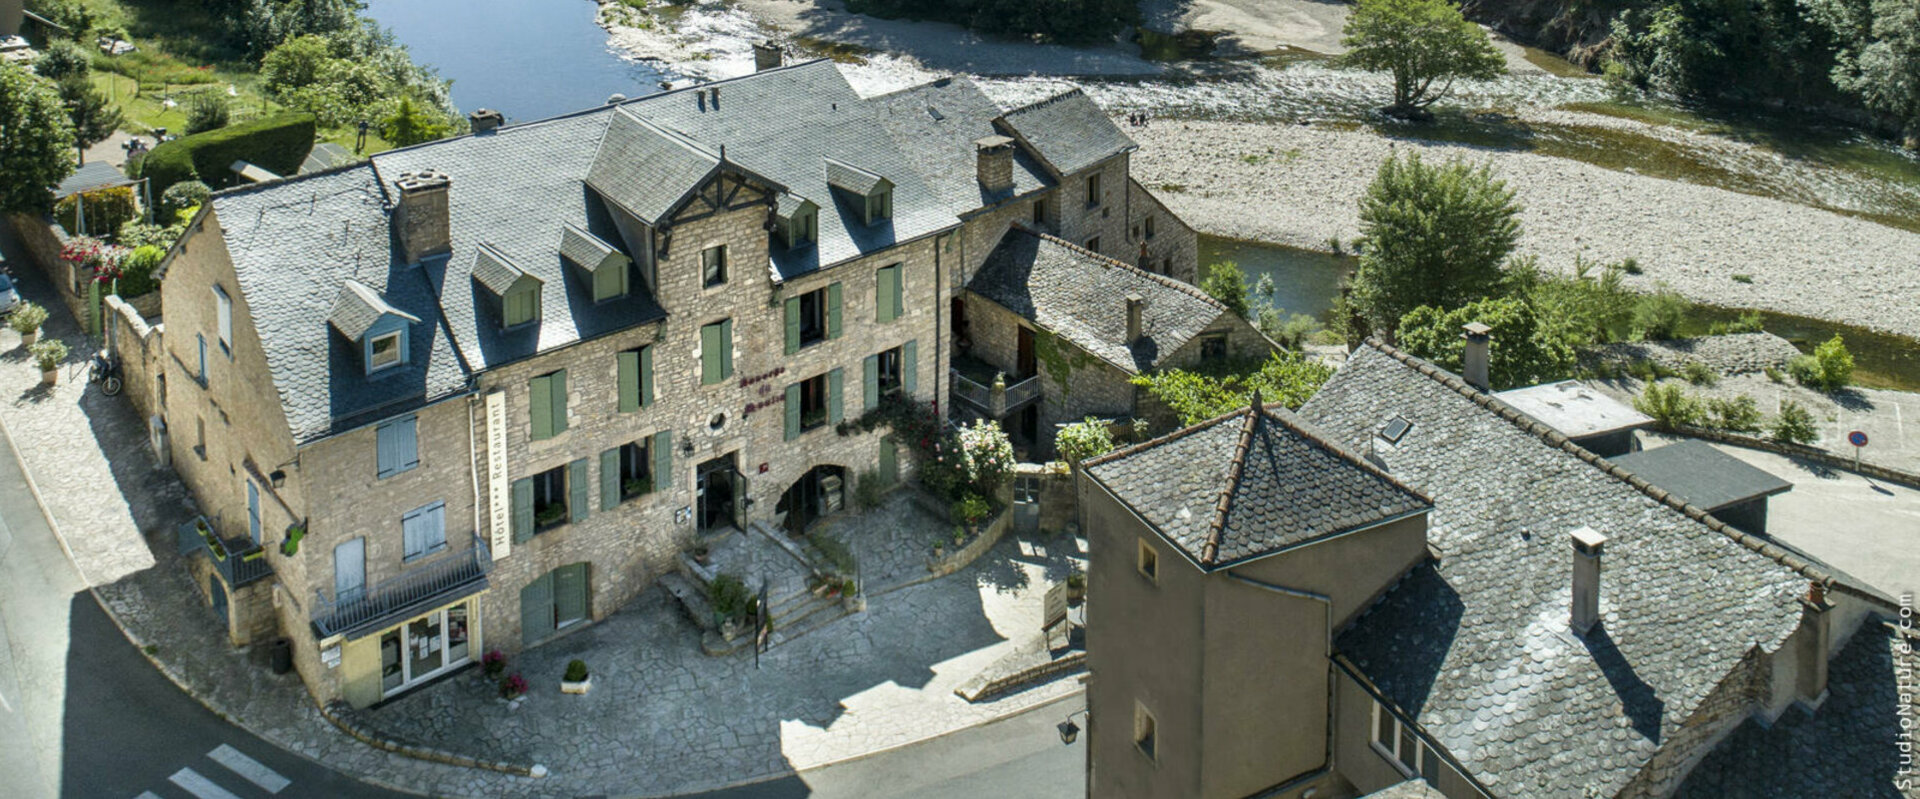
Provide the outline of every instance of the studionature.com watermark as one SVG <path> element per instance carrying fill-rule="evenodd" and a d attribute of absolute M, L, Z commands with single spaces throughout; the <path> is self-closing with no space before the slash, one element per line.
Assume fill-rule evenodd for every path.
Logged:
<path fill-rule="evenodd" d="M 1896 738 L 1899 754 L 1899 767 L 1896 781 L 1898 789 L 1904 792 L 1915 790 L 1916 782 L 1915 755 L 1916 727 L 1920 727 L 1920 719 L 1915 718 L 1915 693 L 1920 690 L 1920 678 L 1912 664 L 1915 649 L 1916 617 L 1914 597 L 1913 593 L 1902 593 L 1897 623 L 1900 629 L 1898 650 L 1902 657 L 1895 664 L 1896 691 L 1898 695 L 1897 710 L 1899 726 Z"/>

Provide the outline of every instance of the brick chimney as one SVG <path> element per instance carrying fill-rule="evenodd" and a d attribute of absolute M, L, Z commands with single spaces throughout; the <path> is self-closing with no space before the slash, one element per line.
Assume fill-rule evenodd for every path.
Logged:
<path fill-rule="evenodd" d="M 1143 337 L 1143 313 L 1145 305 L 1145 299 L 1138 294 L 1127 294 L 1126 299 L 1126 340 L 1129 345 L 1136 343 Z"/>
<path fill-rule="evenodd" d="M 1014 142 L 1010 137 L 995 135 L 976 140 L 977 176 L 982 189 L 989 193 L 994 193 L 1011 190 L 1013 186 L 1012 166 Z"/>
<path fill-rule="evenodd" d="M 1483 391 L 1490 390 L 1489 369 L 1491 327 L 1479 322 L 1473 322 L 1463 326 L 1463 338 L 1466 342 L 1463 358 L 1463 375 L 1465 382 Z"/>
<path fill-rule="evenodd" d="M 392 216 L 394 235 L 406 263 L 417 263 L 426 257 L 450 252 L 449 177 L 436 171 L 404 172 L 395 183 L 399 197 Z"/>
<path fill-rule="evenodd" d="M 470 127 L 471 133 L 477 135 L 489 133 L 504 125 L 504 116 L 500 111 L 482 108 L 469 114 Z"/>
<path fill-rule="evenodd" d="M 1590 527 L 1582 526 L 1571 533 L 1573 556 L 1570 626 L 1576 634 L 1585 635 L 1601 620 L 1598 608 L 1603 548 L 1608 538 Z"/>
<path fill-rule="evenodd" d="M 770 40 L 753 44 L 755 72 L 778 68 L 783 65 L 783 53 L 779 46 Z"/>

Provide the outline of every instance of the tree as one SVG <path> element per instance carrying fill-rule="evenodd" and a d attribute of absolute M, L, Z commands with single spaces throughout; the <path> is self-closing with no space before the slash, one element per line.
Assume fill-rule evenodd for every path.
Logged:
<path fill-rule="evenodd" d="M 39 214 L 47 212 L 53 202 L 52 189 L 74 171 L 75 165 L 72 149 L 74 138 L 72 123 L 54 87 L 34 77 L 17 65 L 0 64 L 0 173 L 7 177 L 0 181 L 0 211 Z"/>
<path fill-rule="evenodd" d="M 328 39 L 317 35 L 305 35 L 290 39 L 272 49 L 262 60 L 261 67 L 262 84 L 268 93 L 277 98 L 282 98 L 291 92 L 313 84 L 319 79 L 332 56 Z"/>
<path fill-rule="evenodd" d="M 1206 277 L 1202 280 L 1200 288 L 1210 296 L 1219 301 L 1238 317 L 1246 320 L 1249 316 L 1248 287 L 1244 271 L 1234 262 L 1229 261 L 1210 266 Z"/>
<path fill-rule="evenodd" d="M 1460 333 L 1465 324 L 1479 322 L 1492 328 L 1489 361 L 1489 380 L 1495 390 L 1532 385 L 1568 376 L 1576 363 L 1576 351 L 1554 332 L 1541 326 L 1531 306 L 1520 298 L 1499 297 L 1481 300 L 1450 311 L 1422 305 L 1401 319 L 1396 337 L 1402 349 L 1456 372 L 1461 371 L 1465 345 Z"/>
<path fill-rule="evenodd" d="M 1393 330 L 1403 315 L 1423 305 L 1449 310 L 1495 293 L 1502 280 L 1502 264 L 1515 247 L 1520 231 L 1513 191 L 1484 165 L 1476 168 L 1455 160 L 1441 166 L 1429 166 L 1415 152 L 1404 159 L 1388 157 L 1360 202 L 1362 256 L 1352 280 L 1351 307 L 1376 329 Z"/>
<path fill-rule="evenodd" d="M 1264 402 L 1279 402 L 1290 408 L 1298 408 L 1332 376 L 1333 368 L 1293 352 L 1278 352 L 1253 371 L 1212 373 L 1173 369 L 1133 378 L 1133 384 L 1144 388 L 1178 415 L 1181 425 L 1196 424 L 1248 405 L 1252 391 L 1258 388 Z"/>
<path fill-rule="evenodd" d="M 381 136 L 397 146 L 407 146 L 441 138 L 447 135 L 450 126 L 435 115 L 416 106 L 411 98 L 402 96 L 393 114 L 382 121 Z"/>
<path fill-rule="evenodd" d="M 202 91 L 190 96 L 187 102 L 187 116 L 186 133 L 190 135 L 226 127 L 229 123 L 231 116 L 230 104 L 226 96 L 218 91 Z"/>
<path fill-rule="evenodd" d="M 91 68 L 88 54 L 76 43 L 61 38 L 49 42 L 45 50 L 34 62 L 35 72 L 41 76 L 50 80 L 59 81 L 71 75 L 87 75 Z"/>
<path fill-rule="evenodd" d="M 1081 421 L 1064 426 L 1056 435 L 1055 444 L 1062 458 L 1076 467 L 1084 461 L 1107 453 L 1116 448 L 1108 424 L 1089 415 Z"/>
<path fill-rule="evenodd" d="M 84 74 L 72 74 L 58 82 L 58 90 L 72 124 L 74 144 L 83 150 L 110 137 L 122 121 L 122 112 L 113 106 L 105 95 L 93 87 Z"/>
<path fill-rule="evenodd" d="M 1908 148 L 1920 149 L 1920 0 L 1804 0 L 1809 15 L 1833 32 L 1840 44 L 1830 76 L 1837 87 L 1857 96 L 1868 109 L 1887 116 L 1903 124 Z"/>
<path fill-rule="evenodd" d="M 1671 431 L 1678 428 L 1697 426 L 1703 415 L 1700 403 L 1676 383 L 1649 383 L 1643 390 L 1642 394 L 1633 400 L 1633 407 L 1654 420 L 1659 429 Z"/>
<path fill-rule="evenodd" d="M 1450 91 L 1453 81 L 1460 78 L 1489 79 L 1499 76 L 1505 69 L 1504 59 L 1481 28 L 1465 19 L 1458 7 L 1446 0 L 1359 0 L 1345 26 L 1342 44 L 1350 49 L 1342 60 L 1349 65 L 1369 70 L 1392 72 L 1394 100 L 1384 111 L 1402 117 L 1427 117 L 1426 107 L 1443 98 Z M 1436 90 L 1435 81 L 1445 82 Z"/>

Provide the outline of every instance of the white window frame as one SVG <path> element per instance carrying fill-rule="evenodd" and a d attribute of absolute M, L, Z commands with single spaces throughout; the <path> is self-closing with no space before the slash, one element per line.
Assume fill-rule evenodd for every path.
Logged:
<path fill-rule="evenodd" d="M 212 285 L 212 291 L 216 299 L 217 327 L 218 339 L 224 353 L 231 359 L 233 334 L 232 303 L 230 297 L 218 283 Z"/>
<path fill-rule="evenodd" d="M 1436 761 L 1431 764 L 1435 767 L 1437 776 L 1438 756 L 1429 745 L 1398 717 L 1386 710 L 1380 702 L 1376 701 L 1372 703 L 1372 720 L 1368 731 L 1370 747 L 1387 761 L 1407 779 L 1422 779 L 1430 760 Z M 1390 739 L 1385 744 L 1379 740 L 1380 726 L 1383 718 L 1391 724 L 1387 731 Z M 1413 749 L 1411 758 L 1403 758 L 1401 743 L 1411 741 Z"/>
<path fill-rule="evenodd" d="M 369 372 L 376 371 L 403 364 L 405 360 L 402 354 L 401 345 L 402 333 L 398 331 L 375 335 L 369 343 Z M 380 361 L 380 342 L 389 339 L 393 341 L 390 359 L 384 362 Z"/>

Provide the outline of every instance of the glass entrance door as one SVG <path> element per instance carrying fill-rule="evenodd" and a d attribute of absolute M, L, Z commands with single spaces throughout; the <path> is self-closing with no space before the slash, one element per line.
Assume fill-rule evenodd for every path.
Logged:
<path fill-rule="evenodd" d="M 462 604 L 415 619 L 381 636 L 381 674 L 383 695 L 391 696 L 471 660 L 471 625 L 477 622 L 470 604 Z"/>

